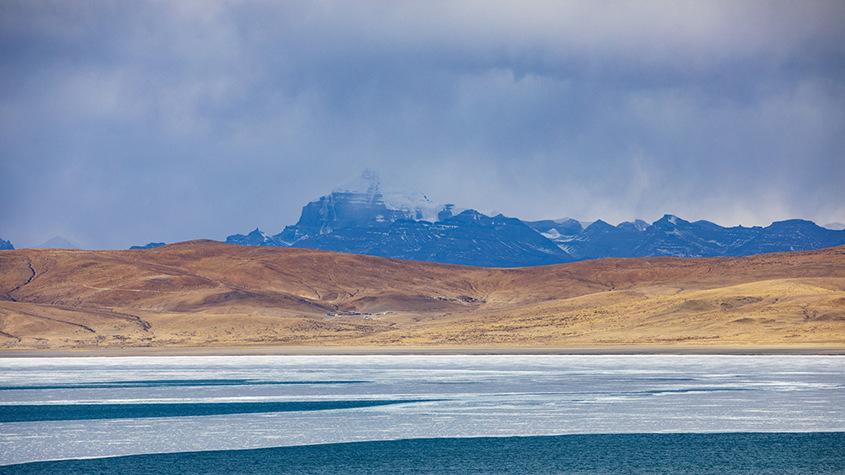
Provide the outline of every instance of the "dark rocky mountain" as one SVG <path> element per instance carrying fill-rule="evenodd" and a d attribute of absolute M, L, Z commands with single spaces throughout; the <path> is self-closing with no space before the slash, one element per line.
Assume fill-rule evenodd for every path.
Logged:
<path fill-rule="evenodd" d="M 642 231 L 646 229 L 650 224 L 645 221 L 637 218 L 634 222 L 629 221 L 623 222 L 616 226 L 622 229 L 632 231 Z"/>
<path fill-rule="evenodd" d="M 11 242 L 12 241 L 4 240 L 1 237 L 0 240 L 0 250 L 14 250 L 14 247 Z"/>
<path fill-rule="evenodd" d="M 501 215 L 490 217 L 473 210 L 467 210 L 436 222 L 420 221 L 403 218 L 390 222 L 372 222 L 362 225 L 347 225 L 322 234 L 304 235 L 298 227 L 289 227 L 281 234 L 281 240 L 294 233 L 302 237 L 289 245 L 296 247 L 303 247 L 424 261 L 482 266 L 503 267 L 538 265 L 572 261 L 564 251 L 519 220 Z"/>
<path fill-rule="evenodd" d="M 583 230 L 582 224 L 578 221 L 570 218 L 564 218 L 556 220 L 526 221 L 526 224 L 538 231 L 548 238 L 553 239 L 563 236 L 574 236 L 580 234 Z"/>
<path fill-rule="evenodd" d="M 576 259 L 587 259 L 612 256 L 623 256 L 631 254 L 633 250 L 641 241 L 642 232 L 627 226 L 614 226 L 602 220 L 597 220 L 585 228 L 583 232 L 565 242 L 559 242 L 560 238 L 556 242 Z"/>
<path fill-rule="evenodd" d="M 793 219 L 773 223 L 769 226 L 764 228 L 750 228 L 756 231 L 751 239 L 732 249 L 727 255 L 739 256 L 771 252 L 809 250 L 837 246 L 845 243 L 845 230 L 831 230 L 823 228 L 808 220 Z"/>
<path fill-rule="evenodd" d="M 258 228 L 257 228 L 247 234 L 237 234 L 228 236 L 225 243 L 253 246 L 275 246 L 286 247 L 287 243 L 277 241 L 271 236 L 262 231 Z"/>
<path fill-rule="evenodd" d="M 596 221 L 576 235 L 551 236 L 544 226 L 534 228 L 550 238 L 576 260 L 611 257 L 676 256 L 681 257 L 736 256 L 764 253 L 815 249 L 845 244 L 845 232 L 822 228 L 811 221 L 795 220 L 776 222 L 766 227 L 723 227 L 711 222 L 702 220 L 690 222 L 673 215 L 665 215 L 650 225 L 640 220 L 613 226 L 601 220 Z"/>
<path fill-rule="evenodd" d="M 691 222 L 669 214 L 650 224 L 642 220 L 626 221 L 615 226 L 600 220 L 587 224 L 568 218 L 555 220 L 525 221 L 501 215 L 489 216 L 472 209 L 459 210 L 453 204 L 434 204 L 425 194 L 383 193 L 377 175 L 366 171 L 357 182 L 340 188 L 305 205 L 298 223 L 286 227 L 277 235 L 268 235 L 257 228 L 248 234 L 234 234 L 225 239 L 229 244 L 310 248 L 424 261 L 494 267 L 533 266 L 607 257 L 677 256 L 682 257 L 735 256 L 784 251 L 808 250 L 845 244 L 845 231 L 825 229 L 810 221 L 796 220 L 776 222 L 766 227 L 723 227 L 708 221 Z"/>
<path fill-rule="evenodd" d="M 359 182 L 339 189 L 305 205 L 298 223 L 286 227 L 278 234 L 271 236 L 257 229 L 245 235 L 240 234 L 229 236 L 226 243 L 259 246 L 282 246 L 319 249 L 424 261 L 481 266 L 502 267 L 525 266 L 567 262 L 572 260 L 561 248 L 518 219 L 499 215 L 491 217 L 474 210 L 457 211 L 452 204 L 437 205 L 423 194 L 383 193 L 376 175 L 366 172 Z"/>
<path fill-rule="evenodd" d="M 136 250 L 151 249 L 165 246 L 167 244 L 164 242 L 151 242 L 144 245 L 138 245 L 132 246 L 128 249 L 132 250 Z"/>

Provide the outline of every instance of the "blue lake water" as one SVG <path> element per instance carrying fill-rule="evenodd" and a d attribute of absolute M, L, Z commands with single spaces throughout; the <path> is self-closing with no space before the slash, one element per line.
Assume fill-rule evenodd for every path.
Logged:
<path fill-rule="evenodd" d="M 473 473 L 477 474 L 608 473 L 739 474 L 805 474 L 843 473 L 845 466 L 842 450 L 845 445 L 845 433 L 725 433 L 719 434 L 604 434 L 552 436 L 417 439 L 300 446 L 263 449 L 157 454 L 98 459 L 46 462 L 0 467 L 0 473 L 29 474 L 60 473 L 64 475 L 101 473 L 130 474 L 280 474 L 369 474 L 373 473 L 412 474 Z"/>
<path fill-rule="evenodd" d="M 362 408 L 404 403 L 428 402 L 430 400 L 352 400 L 348 401 L 300 401 L 254 402 L 192 403 L 144 403 L 90 404 L 30 404 L 0 405 L 0 423 L 19 422 L 92 420 L 117 419 L 130 419 L 205 416 L 240 414 L 295 412 Z"/>
<path fill-rule="evenodd" d="M 252 472 L 332 473 L 331 466 L 348 472 L 388 471 L 397 473 L 582 472 L 680 472 L 834 473 L 845 470 L 845 358 L 833 356 L 705 356 L 701 355 L 627 356 L 412 356 L 264 356 L 218 357 L 34 358 L 0 358 L 0 464 L 13 473 L 97 473 L 101 471 L 129 473 L 239 473 L 238 467 L 253 467 Z M 125 456 L 133 457 L 74 461 L 64 459 Z M 44 464 L 16 465 L 24 462 L 54 461 Z"/>

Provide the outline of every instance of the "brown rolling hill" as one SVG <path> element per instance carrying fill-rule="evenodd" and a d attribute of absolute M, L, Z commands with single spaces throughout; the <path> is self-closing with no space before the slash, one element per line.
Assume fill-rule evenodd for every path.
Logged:
<path fill-rule="evenodd" d="M 31 249 L 0 251 L 0 349 L 41 349 L 290 346 L 361 347 L 590 347 L 640 345 L 699 348 L 717 346 L 751 348 L 760 346 L 845 348 L 845 247 L 805 252 L 760 255 L 747 257 L 686 259 L 671 258 L 606 259 L 551 266 L 515 269 L 491 269 L 442 265 L 301 249 L 244 247 L 205 241 L 194 241 L 141 251 L 99 251 Z"/>

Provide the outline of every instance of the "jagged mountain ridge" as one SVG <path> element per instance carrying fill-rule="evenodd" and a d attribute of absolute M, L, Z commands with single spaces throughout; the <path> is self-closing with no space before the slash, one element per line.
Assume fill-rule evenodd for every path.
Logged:
<path fill-rule="evenodd" d="M 639 220 L 632 222 L 626 222 L 614 226 L 599 219 L 580 232 L 556 236 L 553 240 L 577 260 L 610 257 L 636 257 L 659 256 L 694 257 L 737 256 L 776 252 L 807 250 L 836 246 L 845 243 L 845 232 L 826 229 L 806 220 L 790 220 L 775 222 L 766 227 L 723 227 L 711 222 L 703 220 L 692 222 L 668 214 L 649 225 Z M 528 223 L 547 236 L 551 234 L 547 228 Z"/>
<path fill-rule="evenodd" d="M 517 267 L 552 264 L 596 258 L 661 256 L 694 257 L 739 256 L 771 252 L 809 250 L 845 244 L 845 231 L 826 229 L 806 220 L 791 220 L 776 222 L 766 227 L 723 227 L 708 221 L 691 222 L 669 214 L 650 224 L 642 220 L 624 222 L 614 226 L 600 219 L 587 225 L 573 219 L 526 221 L 501 215 L 489 216 L 472 209 L 459 210 L 452 204 L 436 204 L 423 194 L 385 193 L 376 174 L 368 171 L 354 185 L 342 187 L 305 205 L 297 224 L 287 226 L 278 234 L 270 235 L 257 228 L 248 234 L 230 235 L 225 241 L 230 244 L 309 248 L 423 261 L 491 267 Z"/>
<path fill-rule="evenodd" d="M 11 241 L 0 238 L 0 250 L 13 250 L 15 249 Z"/>
<path fill-rule="evenodd" d="M 513 267 L 561 263 L 573 260 L 559 246 L 541 235 L 519 219 L 499 215 L 491 217 L 474 210 L 457 211 L 453 204 L 436 204 L 423 194 L 384 193 L 381 189 L 380 183 L 374 174 L 365 172 L 360 183 L 353 187 L 340 188 L 305 205 L 298 223 L 286 227 L 277 235 L 270 235 L 257 228 L 250 233 L 229 236 L 225 241 L 231 244 L 309 248 L 432 262 L 495 267 Z"/>

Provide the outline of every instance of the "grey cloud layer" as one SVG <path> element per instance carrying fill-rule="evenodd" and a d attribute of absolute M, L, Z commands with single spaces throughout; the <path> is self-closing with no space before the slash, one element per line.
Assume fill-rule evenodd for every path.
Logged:
<path fill-rule="evenodd" d="M 845 2 L 204 2 L 4 2 L 0 13 L 0 235 L 19 244 L 35 244 L 57 233 L 94 247 L 122 247 L 143 241 L 218 237 L 258 225 L 274 232 L 296 219 L 301 205 L 366 167 L 378 168 L 394 186 L 424 190 L 443 200 L 529 218 L 569 216 L 606 219 L 653 218 L 667 212 L 729 224 L 766 224 L 773 219 L 804 217 L 824 222 L 845 221 L 843 146 L 845 142 Z"/>

